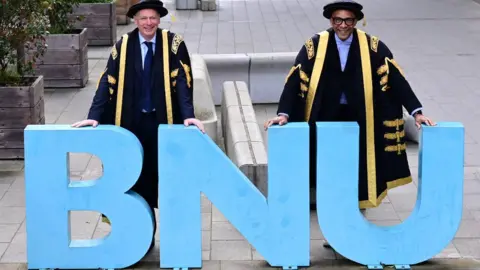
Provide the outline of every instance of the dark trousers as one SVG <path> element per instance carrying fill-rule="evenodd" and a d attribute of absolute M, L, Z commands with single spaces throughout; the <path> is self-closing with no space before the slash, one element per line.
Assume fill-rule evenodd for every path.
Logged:
<path fill-rule="evenodd" d="M 144 198 L 151 208 L 154 220 L 154 226 L 153 231 L 155 236 L 157 226 L 154 209 L 158 207 L 158 158 L 157 154 L 158 150 L 158 128 L 155 111 L 152 113 L 142 113 L 131 132 L 138 138 L 143 148 L 143 165 L 141 174 L 135 185 L 131 189 Z M 152 247 L 154 244 L 154 238 L 153 236 Z M 105 217 L 103 213 L 101 217 Z"/>
<path fill-rule="evenodd" d="M 141 174 L 138 180 L 132 189 L 134 191 L 144 198 L 151 208 L 155 220 L 155 214 L 154 209 L 158 207 L 158 126 L 155 112 L 149 113 L 141 113 L 139 118 L 132 131 L 139 140 L 143 148 L 143 165 Z M 156 229 L 156 221 L 154 224 L 154 233 Z"/>
<path fill-rule="evenodd" d="M 141 174 L 138 180 L 132 189 L 134 191 L 140 194 L 152 208 L 157 208 L 158 194 L 158 155 L 157 157 L 158 149 L 158 127 L 155 112 L 151 113 L 141 113 L 138 121 L 132 131 L 139 140 L 143 148 L 143 165 Z"/>

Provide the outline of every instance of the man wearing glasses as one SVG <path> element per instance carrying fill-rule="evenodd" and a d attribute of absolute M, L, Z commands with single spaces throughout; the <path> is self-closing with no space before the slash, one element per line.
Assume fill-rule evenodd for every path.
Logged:
<path fill-rule="evenodd" d="M 100 77 L 97 88 L 87 119 L 73 124 L 73 127 L 91 126 L 95 127 L 99 124 L 113 124 L 127 129 L 137 136 L 143 148 L 144 154 L 143 167 L 139 178 L 133 189 L 146 200 L 152 209 L 157 208 L 158 194 L 158 163 L 157 152 L 158 128 L 159 124 L 174 124 L 195 125 L 204 133 L 203 124 L 194 116 L 193 97 L 193 82 L 190 59 L 186 45 L 181 36 L 167 30 L 159 29 L 160 19 L 169 13 L 160 0 L 143 0 L 130 8 L 127 14 L 130 18 L 134 18 L 137 28 L 122 37 L 113 47 L 106 68 Z M 108 222 L 107 218 L 103 217 L 104 221 Z"/>
<path fill-rule="evenodd" d="M 355 28 L 358 21 L 363 19 L 362 5 L 353 1 L 343 0 L 327 4 L 324 8 L 323 16 L 330 20 L 331 28 L 313 36 L 302 47 L 288 76 L 278 106 L 278 116 L 265 122 L 266 129 L 273 124 L 283 125 L 289 122 L 308 122 L 310 126 L 310 185 L 314 194 L 316 183 L 316 136 L 315 121 L 354 121 L 359 124 L 360 132 L 359 144 L 360 148 L 359 162 L 359 208 L 364 209 L 379 206 L 391 188 L 410 183 L 412 180 L 407 160 L 403 114 L 403 106 L 414 117 L 418 128 L 423 124 L 436 125 L 422 114 L 422 105 L 414 93 L 388 47 L 379 39 Z M 311 202 L 311 208 L 315 210 L 316 204 Z"/>

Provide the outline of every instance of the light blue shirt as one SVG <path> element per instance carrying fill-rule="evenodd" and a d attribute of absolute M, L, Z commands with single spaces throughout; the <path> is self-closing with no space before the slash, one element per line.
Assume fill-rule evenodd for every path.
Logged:
<path fill-rule="evenodd" d="M 142 58 L 142 70 L 144 66 L 144 62 L 148 49 L 147 45 L 144 42 L 147 40 L 139 33 L 138 32 Z M 155 53 L 156 35 L 156 33 L 151 41 L 152 43 L 153 54 L 155 54 Z"/>
<path fill-rule="evenodd" d="M 342 71 L 344 71 L 347 61 L 349 50 L 353 39 L 353 35 L 351 35 L 344 41 L 342 41 L 335 33 L 335 37 L 338 50 L 340 59 L 341 67 Z M 342 93 L 340 101 L 341 104 L 347 104 L 347 100 L 345 95 L 346 94 Z"/>

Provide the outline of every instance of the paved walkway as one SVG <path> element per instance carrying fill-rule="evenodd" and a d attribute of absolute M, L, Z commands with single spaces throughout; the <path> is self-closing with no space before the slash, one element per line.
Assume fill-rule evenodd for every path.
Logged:
<path fill-rule="evenodd" d="M 480 5 L 470 0 L 426 0 L 420 1 L 364 0 L 367 23 L 365 30 L 377 35 L 389 45 L 425 106 L 425 113 L 439 121 L 460 121 L 466 126 L 465 189 L 463 221 L 454 241 L 430 263 L 415 268 L 439 269 L 439 263 L 447 269 L 480 269 L 476 259 L 480 259 L 480 132 L 477 121 L 480 114 L 476 109 L 480 96 L 480 77 L 476 63 L 480 61 Z M 161 26 L 184 35 L 190 52 L 203 54 L 214 53 L 279 52 L 297 51 L 308 37 L 326 27 L 326 22 L 321 16 L 321 7 L 327 2 L 323 0 L 252 0 L 218 0 L 218 10 L 213 12 L 189 11 L 174 11 L 177 20 L 171 23 L 170 16 L 164 19 Z M 0 163 L 0 269 L 25 269 L 26 255 L 25 208 L 23 166 L 21 162 Z M 209 201 L 204 199 L 202 203 L 204 269 L 268 269 L 261 257 Z M 86 117 L 99 75 L 104 68 L 110 47 L 89 47 L 89 63 L 90 81 L 84 89 L 51 89 L 45 96 L 46 123 L 68 124 Z M 412 209 L 416 200 L 418 157 L 416 149 L 413 145 L 408 152 L 415 183 L 391 191 L 387 199 L 381 207 L 367 212 L 368 219 L 375 223 L 383 225 L 397 224 L 406 218 Z M 360 269 L 356 265 L 343 260 L 339 254 L 322 247 L 323 237 L 312 212 L 311 253 L 312 269 L 328 269 L 340 263 L 343 269 Z M 100 222 L 99 213 L 75 212 L 72 216 L 72 238 L 98 238 L 108 233 L 110 227 Z M 85 154 L 78 154 L 71 157 L 70 169 L 72 178 L 79 180 L 96 179 L 100 174 L 100 160 Z M 256 111 L 259 124 L 275 113 L 275 105 L 257 105 Z M 158 248 L 144 259 L 136 268 L 158 268 Z M 119 36 L 134 27 L 130 25 L 118 28 Z M 173 3 L 168 1 L 167 5 L 172 11 Z"/>

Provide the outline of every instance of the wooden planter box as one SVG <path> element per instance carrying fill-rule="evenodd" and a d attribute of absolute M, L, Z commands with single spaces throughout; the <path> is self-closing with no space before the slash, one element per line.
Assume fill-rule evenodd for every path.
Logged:
<path fill-rule="evenodd" d="M 44 109 L 44 93 L 43 76 L 38 76 L 31 86 L 19 87 L 0 87 L 0 160 L 12 160 L 24 158 L 24 130 L 27 125 L 34 124 L 45 124 Z"/>
<path fill-rule="evenodd" d="M 88 50 L 87 29 L 85 28 L 74 33 L 70 34 L 51 34 L 47 38 L 48 49 L 44 56 L 37 60 L 36 74 L 43 75 L 45 88 L 57 88 L 70 87 L 83 88 L 86 84 L 88 80 Z"/>
<path fill-rule="evenodd" d="M 126 16 L 126 15 L 128 11 L 131 6 L 131 0 L 117 0 L 116 3 L 116 15 L 117 25 L 127 25 L 131 23 L 130 18 Z"/>
<path fill-rule="evenodd" d="M 116 13 L 116 6 L 114 1 L 107 3 L 82 3 L 72 11 L 72 16 L 82 16 L 84 20 L 76 21 L 75 28 L 80 29 L 87 28 L 88 45 L 99 46 L 113 46 L 117 40 Z"/>

